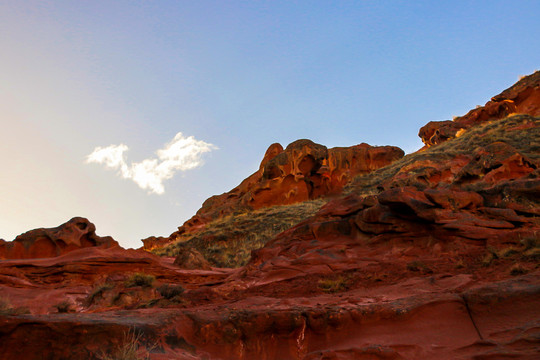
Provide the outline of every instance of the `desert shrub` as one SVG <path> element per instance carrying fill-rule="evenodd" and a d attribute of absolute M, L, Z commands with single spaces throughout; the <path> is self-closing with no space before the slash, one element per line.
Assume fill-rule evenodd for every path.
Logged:
<path fill-rule="evenodd" d="M 465 263 L 463 259 L 460 259 L 456 262 L 455 267 L 457 269 L 461 269 L 465 268 Z"/>
<path fill-rule="evenodd" d="M 527 237 L 523 239 L 520 241 L 523 246 L 524 246 L 524 250 L 528 251 L 526 250 L 536 249 L 540 248 L 540 238 L 538 237 L 534 237 L 530 236 L 532 237 Z"/>
<path fill-rule="evenodd" d="M 407 264 L 406 268 L 410 271 L 430 273 L 434 272 L 426 265 L 426 264 L 420 261 L 412 261 Z"/>
<path fill-rule="evenodd" d="M 518 249 L 514 247 L 508 247 L 502 249 L 497 252 L 497 257 L 503 259 L 501 258 L 506 258 L 511 257 L 520 253 L 519 249 Z"/>
<path fill-rule="evenodd" d="M 90 293 L 87 298 L 87 302 L 88 304 L 92 304 L 97 297 L 103 296 L 103 293 L 114 288 L 114 284 L 110 283 L 100 283 L 102 284 L 97 284 Z"/>
<path fill-rule="evenodd" d="M 523 253 L 523 257 L 526 259 L 529 259 L 535 261 L 539 261 L 540 259 L 540 248 L 536 247 L 538 248 L 532 248 L 527 250 Z"/>
<path fill-rule="evenodd" d="M 142 340 L 142 337 L 140 333 L 136 333 L 134 330 L 130 330 L 125 334 L 121 344 L 118 348 L 113 351 L 109 353 L 102 353 L 100 356 L 101 360 L 146 360 L 150 359 L 148 352 L 144 348 L 141 344 Z"/>
<path fill-rule="evenodd" d="M 69 301 L 65 300 L 53 306 L 56 308 L 59 314 L 60 313 L 67 313 L 71 311 L 72 311 L 72 305 Z"/>
<path fill-rule="evenodd" d="M 499 257 L 498 252 L 493 248 L 489 247 L 488 246 L 486 255 L 482 258 L 481 265 L 482 267 L 486 267 L 490 266 L 493 262 L 495 260 L 499 259 Z"/>
<path fill-rule="evenodd" d="M 183 287 L 181 285 L 169 284 L 163 284 L 157 288 L 157 290 L 160 294 L 160 295 L 169 300 L 179 296 L 185 291 Z"/>
<path fill-rule="evenodd" d="M 525 274 L 528 272 L 521 264 L 517 263 L 518 264 L 514 264 L 509 270 L 510 275 L 515 276 Z"/>
<path fill-rule="evenodd" d="M 344 291 L 349 288 L 349 280 L 342 276 L 336 278 L 332 278 L 320 279 L 318 283 L 318 287 L 323 291 L 329 293 L 334 293 Z"/>
<path fill-rule="evenodd" d="M 5 315 L 3 316 L 10 315 L 17 315 L 30 314 L 30 310 L 26 307 L 13 307 L 10 301 L 6 298 L 0 297 L 0 316 Z"/>
<path fill-rule="evenodd" d="M 136 287 L 138 286 L 143 287 L 152 287 L 153 283 L 155 280 L 155 276 L 149 274 L 141 273 L 134 273 L 126 280 L 125 285 L 127 287 Z"/>
<path fill-rule="evenodd" d="M 0 315 L 11 315 L 14 313 L 14 309 L 11 304 L 11 302 L 6 298 L 0 298 Z"/>

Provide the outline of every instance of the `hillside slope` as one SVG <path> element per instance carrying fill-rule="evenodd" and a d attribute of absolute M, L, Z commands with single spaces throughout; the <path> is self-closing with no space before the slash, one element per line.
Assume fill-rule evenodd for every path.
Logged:
<path fill-rule="evenodd" d="M 48 252 L 44 258 L 0 260 L 0 358 L 8 360 L 69 359 L 117 359 L 130 350 L 136 359 L 281 360 L 464 359 L 537 359 L 540 349 L 540 117 L 536 115 L 540 102 L 534 95 L 540 84 L 537 72 L 509 89 L 521 89 L 512 101 L 530 113 L 494 115 L 432 143 L 424 149 L 357 176 L 350 176 L 330 198 L 224 213 L 191 232 L 189 241 L 174 245 L 177 258 L 89 243 L 56 256 Z M 25 242 L 29 254 L 41 235 L 41 231 L 26 233 Z M 220 261 L 228 266 L 245 264 L 237 269 L 212 267 Z M 251 254 L 245 246 L 250 242 L 257 243 Z M 272 226 L 278 234 L 263 234 Z"/>

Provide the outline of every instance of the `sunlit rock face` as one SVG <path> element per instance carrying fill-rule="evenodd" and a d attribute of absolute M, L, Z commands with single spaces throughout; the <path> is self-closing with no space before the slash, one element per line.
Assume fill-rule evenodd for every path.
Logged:
<path fill-rule="evenodd" d="M 178 232 L 171 235 L 195 232 L 202 228 L 211 221 L 239 210 L 252 210 L 275 205 L 287 205 L 339 193 L 345 184 L 354 176 L 364 174 L 385 166 L 403 157 L 404 153 L 400 148 L 392 146 L 371 146 L 364 143 L 349 147 L 338 147 L 329 149 L 310 140 L 302 139 L 289 144 L 285 149 L 279 144 L 275 143 L 268 148 L 262 161 L 259 170 L 246 179 L 237 187 L 225 194 L 214 196 L 206 200 L 197 214 L 181 226 Z"/>
<path fill-rule="evenodd" d="M 0 258 L 9 259 L 39 258 L 54 257 L 80 248 L 100 246 L 105 248 L 119 245 L 111 236 L 101 237 L 95 234 L 96 228 L 94 224 L 88 221 L 88 219 L 80 217 L 75 217 L 65 223 L 55 228 L 41 228 L 29 231 L 18 236 L 11 242 L 0 242 Z"/>
<path fill-rule="evenodd" d="M 524 77 L 514 85 L 493 98 L 484 105 L 472 110 L 462 117 L 458 117 L 451 121 L 434 121 L 430 122 L 420 129 L 419 135 L 426 146 L 432 146 L 443 142 L 460 135 L 464 131 L 474 126 L 487 121 L 502 119 L 512 114 L 526 114 L 534 116 L 540 116 L 540 70 L 530 75 Z"/>

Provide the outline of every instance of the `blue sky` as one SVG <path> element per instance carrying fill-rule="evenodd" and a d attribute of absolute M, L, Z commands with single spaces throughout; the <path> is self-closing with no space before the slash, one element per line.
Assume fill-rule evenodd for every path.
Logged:
<path fill-rule="evenodd" d="M 85 216 L 96 224 L 98 235 L 110 235 L 127 247 L 141 247 L 140 239 L 153 235 L 168 235 L 195 213 L 207 197 L 228 191 L 257 169 L 267 147 L 274 142 L 286 144 L 303 137 L 330 147 L 352 145 L 364 142 L 374 145 L 396 145 L 411 153 L 422 146 L 416 133 L 427 121 L 448 119 L 463 114 L 516 82 L 518 77 L 540 69 L 539 1 L 183 1 L 0 1 L 0 161 L 4 165 L 0 181 L 0 238 L 11 240 L 17 235 L 32 228 L 57 226 L 74 216 Z M 185 139 L 193 136 L 193 144 L 208 144 L 209 148 L 190 159 L 191 168 L 186 168 L 185 157 L 160 157 L 155 151 L 166 148 L 180 131 Z M 170 177 L 160 178 L 164 193 L 159 194 L 134 182 L 134 164 L 150 164 L 144 175 L 159 168 Z M 117 167 L 86 161 L 97 147 L 123 146 L 127 148 Z"/>

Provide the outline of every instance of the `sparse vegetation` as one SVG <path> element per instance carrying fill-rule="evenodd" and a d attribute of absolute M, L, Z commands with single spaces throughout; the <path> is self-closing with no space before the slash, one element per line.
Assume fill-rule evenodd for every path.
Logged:
<path fill-rule="evenodd" d="M 150 359 L 148 352 L 141 344 L 142 340 L 142 335 L 139 333 L 137 333 L 133 330 L 129 330 L 125 335 L 121 345 L 114 351 L 107 354 L 103 352 L 100 356 L 101 360 L 146 360 Z"/>
<path fill-rule="evenodd" d="M 14 310 L 9 300 L 5 298 L 0 298 L 0 315 L 12 315 Z"/>
<path fill-rule="evenodd" d="M 532 236 L 524 238 L 520 241 L 523 246 L 524 246 L 524 250 L 527 250 L 540 248 L 540 236 Z"/>
<path fill-rule="evenodd" d="M 406 270 L 412 271 L 426 273 L 431 273 L 433 272 L 426 264 L 421 261 L 416 260 L 416 261 L 409 262 L 406 267 L 408 269 Z"/>
<path fill-rule="evenodd" d="M 153 250 L 156 255 L 165 256 L 177 256 L 182 247 L 194 247 L 212 266 L 233 268 L 245 265 L 251 257 L 251 252 L 262 247 L 270 240 L 278 234 L 290 228 L 305 219 L 315 214 L 325 202 L 324 200 L 315 200 L 290 205 L 274 206 L 248 212 L 236 213 L 214 221 L 206 225 L 205 229 L 198 233 L 181 237 L 174 243 L 166 247 Z"/>
<path fill-rule="evenodd" d="M 72 303 L 66 300 L 63 301 L 53 306 L 56 308 L 59 314 L 60 313 L 67 313 L 72 311 Z"/>
<path fill-rule="evenodd" d="M 166 299 L 170 300 L 180 296 L 184 293 L 184 289 L 181 285 L 169 284 L 163 284 L 156 289 L 160 294 L 162 296 Z"/>
<path fill-rule="evenodd" d="M 0 297 L 0 316 L 19 315 L 25 314 L 29 314 L 30 312 L 28 308 L 24 307 L 19 307 L 17 308 L 13 307 L 9 299 L 2 297 Z"/>
<path fill-rule="evenodd" d="M 114 288 L 114 284 L 110 283 L 100 283 L 102 284 L 97 284 L 87 297 L 87 302 L 89 305 L 93 303 L 97 297 L 102 297 L 105 292 Z"/>
<path fill-rule="evenodd" d="M 344 189 L 344 194 L 359 193 L 366 195 L 371 194 L 377 194 L 382 183 L 390 179 L 400 171 L 405 171 L 418 174 L 417 179 L 409 176 L 410 182 L 420 180 L 435 169 L 428 166 L 416 167 L 415 163 L 423 162 L 427 164 L 431 161 L 443 162 L 452 160 L 458 155 L 469 155 L 471 151 L 481 146 L 486 146 L 494 142 L 501 141 L 510 145 L 524 155 L 535 160 L 540 160 L 540 127 L 528 129 L 527 141 L 524 141 L 523 132 L 518 130 L 514 131 L 508 130 L 531 121 L 539 122 L 538 118 L 533 118 L 527 115 L 515 115 L 507 118 L 478 125 L 463 132 L 461 136 L 447 141 L 419 152 L 409 154 L 387 166 L 374 171 L 368 174 L 356 176 Z M 419 182 L 409 184 L 414 185 Z"/>
<path fill-rule="evenodd" d="M 318 287 L 323 291 L 327 293 L 333 293 L 345 291 L 349 288 L 349 279 L 343 276 L 339 276 L 335 278 L 320 279 L 318 283 Z"/>
<path fill-rule="evenodd" d="M 515 276 L 525 274 L 528 272 L 526 268 L 524 268 L 522 264 L 516 263 L 511 267 L 509 271 L 510 275 Z"/>
<path fill-rule="evenodd" d="M 145 287 L 152 287 L 155 280 L 155 276 L 149 274 L 141 273 L 134 273 L 126 280 L 125 285 L 127 287 L 138 287 L 136 286 Z"/>
<path fill-rule="evenodd" d="M 497 257 L 502 259 L 503 258 L 507 258 L 511 257 L 520 253 L 520 250 L 512 246 L 506 248 L 504 248 L 498 251 L 497 253 Z"/>
<path fill-rule="evenodd" d="M 461 258 L 456 262 L 455 267 L 457 269 L 462 269 L 466 267 L 465 261 Z"/>
<path fill-rule="evenodd" d="M 481 262 L 481 266 L 483 267 L 487 267 L 491 265 L 492 264 L 494 260 L 498 259 L 498 256 L 496 251 L 492 249 L 488 249 L 488 253 L 484 256 Z"/>

